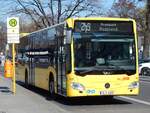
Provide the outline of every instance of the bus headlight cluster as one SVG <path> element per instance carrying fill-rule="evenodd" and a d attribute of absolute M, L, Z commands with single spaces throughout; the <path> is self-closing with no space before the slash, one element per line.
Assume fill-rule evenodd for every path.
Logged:
<path fill-rule="evenodd" d="M 131 83 L 130 83 L 128 87 L 130 89 L 138 88 L 139 86 L 139 82 L 135 81 Z"/>
<path fill-rule="evenodd" d="M 84 85 L 76 82 L 72 82 L 71 85 L 72 88 L 76 90 L 82 91 L 86 90 L 85 89 Z"/>

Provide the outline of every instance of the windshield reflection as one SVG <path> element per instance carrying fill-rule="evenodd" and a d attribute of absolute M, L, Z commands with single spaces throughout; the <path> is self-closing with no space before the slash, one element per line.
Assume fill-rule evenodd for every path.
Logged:
<path fill-rule="evenodd" d="M 129 37 L 102 37 L 104 38 L 93 36 L 80 37 L 76 34 L 74 34 L 74 42 L 75 60 L 75 64 L 76 70 L 81 71 L 85 70 L 89 67 L 99 67 L 99 69 L 97 70 L 96 68 L 96 72 L 97 71 L 102 69 L 117 70 L 134 70 L 135 72 L 135 49 L 134 38 Z M 85 72 L 93 72 L 93 71 L 95 68 L 91 68 L 92 70 Z"/>

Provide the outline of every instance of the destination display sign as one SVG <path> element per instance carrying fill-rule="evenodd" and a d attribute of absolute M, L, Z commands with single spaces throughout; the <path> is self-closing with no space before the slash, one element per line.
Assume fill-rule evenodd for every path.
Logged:
<path fill-rule="evenodd" d="M 91 33 L 96 32 L 111 33 L 111 32 L 114 33 L 118 33 L 116 32 L 120 33 L 133 34 L 133 22 L 131 21 L 76 21 L 75 24 L 75 32 L 83 32 L 87 33 L 90 32 L 88 33 L 93 32 Z"/>

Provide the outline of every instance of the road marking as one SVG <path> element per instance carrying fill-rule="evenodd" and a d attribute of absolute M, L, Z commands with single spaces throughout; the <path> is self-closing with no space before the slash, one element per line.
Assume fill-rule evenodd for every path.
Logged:
<path fill-rule="evenodd" d="M 118 96 L 120 97 L 128 100 L 135 101 L 135 102 L 143 104 L 148 105 L 150 106 L 150 102 L 145 101 L 133 98 L 129 97 L 122 96 Z"/>
<path fill-rule="evenodd" d="M 150 82 L 146 81 L 139 81 L 142 83 L 146 83 L 150 84 Z"/>

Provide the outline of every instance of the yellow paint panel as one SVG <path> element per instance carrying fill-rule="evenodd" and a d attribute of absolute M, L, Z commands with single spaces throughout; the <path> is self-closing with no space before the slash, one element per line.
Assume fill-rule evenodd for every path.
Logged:
<path fill-rule="evenodd" d="M 55 83 L 56 85 L 56 73 L 54 69 L 55 68 L 49 67 L 47 68 L 43 69 L 45 68 L 35 68 L 35 86 L 38 87 L 43 88 L 41 89 L 49 90 L 49 80 L 50 72 L 53 74 Z M 55 86 L 55 92 L 57 88 Z"/>
<path fill-rule="evenodd" d="M 23 65 L 17 64 L 16 69 L 16 80 L 18 80 L 24 82 L 25 80 L 25 66 Z"/>
<path fill-rule="evenodd" d="M 106 76 L 102 75 L 86 75 L 88 76 L 80 77 L 82 76 L 77 76 L 73 78 L 70 76 L 68 76 L 68 81 L 67 86 L 68 84 L 68 90 L 67 95 L 71 97 L 74 96 L 100 96 L 100 92 L 102 91 L 113 92 L 112 96 L 113 95 L 138 95 L 139 91 L 139 89 L 138 87 L 134 89 L 133 88 L 131 92 L 131 88 L 130 90 L 128 86 L 130 86 L 128 85 L 135 81 L 138 81 L 138 79 L 137 75 L 127 76 L 129 75 L 104 75 Z M 76 90 L 71 87 L 71 83 L 74 82 L 82 84 L 85 88 L 85 90 L 81 93 L 80 94 L 79 90 Z M 105 88 L 105 84 L 108 83 L 110 84 L 110 88 Z M 91 94 L 87 92 L 90 90 L 96 92 Z M 128 77 L 129 77 L 129 79 L 124 79 Z"/>
<path fill-rule="evenodd" d="M 48 89 L 49 78 L 48 73 L 48 69 L 36 68 L 35 69 L 35 86 L 48 90 L 49 88 Z"/>

